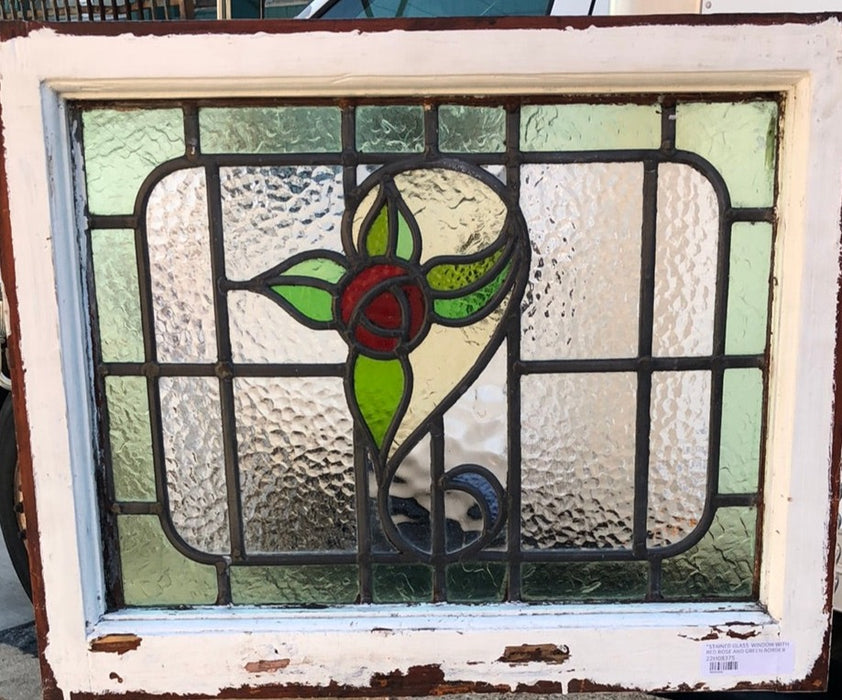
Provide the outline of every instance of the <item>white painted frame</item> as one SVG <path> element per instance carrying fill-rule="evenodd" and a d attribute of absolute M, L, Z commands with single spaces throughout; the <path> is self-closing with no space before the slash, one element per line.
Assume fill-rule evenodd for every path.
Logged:
<path fill-rule="evenodd" d="M 125 27 L 122 36 L 76 35 L 43 27 L 0 43 L 0 83 L 12 250 L 14 274 L 22 363 L 15 377 L 25 402 L 32 462 L 43 579 L 35 577 L 39 632 L 50 698 L 83 694 L 263 694 L 286 692 L 337 694 L 359 687 L 378 695 L 405 692 L 410 685 L 439 691 L 471 689 L 473 681 L 502 689 L 725 689 L 741 683 L 810 689 L 821 684 L 828 640 L 834 356 L 842 181 L 842 25 L 837 17 L 778 25 L 684 19 L 640 26 L 545 23 L 439 31 L 388 29 L 336 31 L 337 25 L 317 23 L 247 35 L 232 24 L 162 36 L 129 34 L 148 30 Z M 99 539 L 92 472 L 94 426 L 88 377 L 86 313 L 82 290 L 65 100 L 217 96 L 291 96 L 714 91 L 774 90 L 785 96 L 775 278 L 760 602 L 756 604 L 656 604 L 565 606 L 354 606 L 298 611 L 251 608 L 198 608 L 190 611 L 130 610 L 105 614 Z M 739 675 L 706 676 L 701 661 L 705 640 L 734 641 L 748 634 L 752 641 L 786 641 L 794 651 L 794 668 Z M 504 662 L 504 649 L 524 644 L 567 647 L 571 656 L 562 664 Z"/>

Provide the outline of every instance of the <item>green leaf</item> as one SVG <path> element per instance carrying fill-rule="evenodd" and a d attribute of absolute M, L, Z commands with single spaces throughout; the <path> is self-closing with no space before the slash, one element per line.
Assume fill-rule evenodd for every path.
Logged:
<path fill-rule="evenodd" d="M 388 224 L 388 208 L 384 204 L 365 235 L 365 242 L 366 250 L 370 256 L 377 256 L 386 255 L 388 248 L 389 229 Z"/>
<path fill-rule="evenodd" d="M 487 313 L 492 310 L 491 303 L 496 294 L 506 281 L 511 269 L 511 264 L 507 264 L 503 269 L 491 282 L 474 292 L 460 297 L 434 300 L 434 311 L 442 320 L 458 320 L 466 318 L 480 312 Z"/>
<path fill-rule="evenodd" d="M 414 241 L 409 224 L 404 217 L 402 213 L 398 210 L 397 218 L 398 226 L 396 248 L 396 256 L 404 260 L 410 260 L 414 252 Z"/>
<path fill-rule="evenodd" d="M 427 274 L 427 281 L 431 289 L 441 291 L 455 291 L 468 286 L 478 281 L 491 270 L 500 259 L 503 253 L 502 248 L 483 259 L 467 263 L 449 263 L 437 265 L 431 268 Z"/>
<path fill-rule="evenodd" d="M 317 287 L 303 284 L 287 285 L 272 285 L 270 289 L 277 294 L 303 318 L 298 320 L 307 320 L 321 324 L 331 322 L 333 318 L 333 295 L 327 290 Z"/>
<path fill-rule="evenodd" d="M 353 361 L 353 391 L 356 404 L 375 445 L 382 453 L 386 448 L 386 439 L 393 424 L 396 428 L 400 418 L 397 414 L 401 408 L 407 383 L 405 368 L 400 360 L 380 360 L 358 355 Z"/>

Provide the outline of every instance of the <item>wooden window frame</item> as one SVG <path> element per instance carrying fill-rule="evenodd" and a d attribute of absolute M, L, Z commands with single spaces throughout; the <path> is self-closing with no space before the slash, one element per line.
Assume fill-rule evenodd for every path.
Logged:
<path fill-rule="evenodd" d="M 543 692 L 742 688 L 821 689 L 826 683 L 835 501 L 840 433 L 834 430 L 834 384 L 842 186 L 842 68 L 842 26 L 837 16 L 715 17 L 645 19 L 555 18 L 441 21 L 301 22 L 59 26 L 8 24 L 0 28 L 0 96 L 5 154 L 0 200 L 3 274 L 10 303 L 14 393 L 45 698 L 173 695 L 271 697 L 310 695 L 379 695 L 512 690 Z M 95 448 L 87 318 L 79 243 L 80 220 L 72 185 L 76 142 L 68 127 L 66 101 L 196 97 L 329 97 L 356 95 L 584 94 L 773 91 L 783 96 L 771 361 L 759 602 L 755 603 L 699 603 L 606 605 L 372 606 L 298 610 L 263 608 L 128 609 L 106 614 L 94 477 Z M 709 676 L 701 665 L 706 643 L 718 642 L 787 642 L 793 654 L 791 667 L 768 659 L 763 672 Z"/>

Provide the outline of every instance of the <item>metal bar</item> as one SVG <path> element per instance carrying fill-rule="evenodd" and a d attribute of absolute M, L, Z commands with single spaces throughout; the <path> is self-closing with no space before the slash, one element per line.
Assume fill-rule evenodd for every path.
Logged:
<path fill-rule="evenodd" d="M 767 360 L 764 355 L 750 355 L 679 357 L 647 357 L 595 359 L 547 360 L 518 361 L 515 365 L 515 369 L 520 375 L 554 373 L 635 372 L 647 369 L 654 371 L 689 371 L 710 370 L 716 365 L 728 368 L 765 368 Z"/>
<path fill-rule="evenodd" d="M 218 377 L 228 374 L 239 377 L 344 377 L 345 368 L 344 364 L 248 364 L 226 363 L 222 366 L 218 363 L 160 363 L 114 362 L 101 364 L 99 370 L 103 375 L 124 376 L 194 376 Z"/>
<path fill-rule="evenodd" d="M 209 165 L 205 168 L 210 238 L 211 273 L 213 281 L 213 301 L 216 335 L 222 430 L 227 496 L 228 518 L 232 559 L 235 563 L 244 557 L 245 547 L 239 467 L 238 445 L 236 427 L 231 344 L 227 301 L 225 293 L 221 290 L 218 281 L 225 278 L 225 250 L 223 232 L 222 196 L 218 168 Z"/>
<path fill-rule="evenodd" d="M 431 530 L 431 551 L 433 567 L 433 602 L 443 602 L 447 600 L 447 592 L 446 571 L 444 563 L 446 552 L 446 519 L 444 495 L 444 427 L 442 415 L 437 415 L 430 424 L 430 454 L 431 466 L 430 471 L 431 479 L 430 484 L 431 494 L 430 520 Z"/>
<path fill-rule="evenodd" d="M 518 601 L 522 599 L 521 554 L 521 384 L 517 366 L 520 361 L 521 308 L 518 303 L 509 320 L 506 334 L 507 370 L 507 418 L 508 440 L 507 501 L 507 531 L 508 576 L 507 597 L 508 601 Z M 518 202 L 520 190 L 520 107 L 507 107 L 505 121 L 506 145 L 506 185 L 512 201 Z"/>
<path fill-rule="evenodd" d="M 658 164 L 650 160 L 644 163 L 643 196 L 643 207 L 641 233 L 641 265 L 639 302 L 637 392 L 635 460 L 634 479 L 633 549 L 638 556 L 644 556 L 647 549 L 648 488 L 650 449 L 650 411 L 652 380 L 651 358 L 652 354 L 654 313 L 658 180 Z"/>

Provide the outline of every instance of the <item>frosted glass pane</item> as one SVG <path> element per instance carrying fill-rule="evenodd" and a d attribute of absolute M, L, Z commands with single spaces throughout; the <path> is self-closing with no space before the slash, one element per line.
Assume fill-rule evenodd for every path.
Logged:
<path fill-rule="evenodd" d="M 432 569 L 428 565 L 376 565 L 372 567 L 372 595 L 374 603 L 399 603 L 432 602 Z"/>
<path fill-rule="evenodd" d="M 726 337 L 726 354 L 744 354 L 763 353 L 766 346 L 769 294 L 769 284 L 772 244 L 772 226 L 767 223 L 757 223 L 737 222 L 732 227 Z"/>
<path fill-rule="evenodd" d="M 152 501 L 156 500 L 146 379 L 142 377 L 124 377 L 112 376 L 105 379 L 109 426 L 109 436 L 115 496 L 118 501 Z"/>
<path fill-rule="evenodd" d="M 226 272 L 229 279 L 245 280 L 263 272 L 294 254 L 319 248 L 341 251 L 340 228 L 344 202 L 340 168 L 331 166 L 300 166 L 296 167 L 241 167 L 220 169 Z"/>
<path fill-rule="evenodd" d="M 775 102 L 757 102 L 735 103 L 693 103 L 679 104 L 676 109 L 676 148 L 697 153 L 711 162 L 723 177 L 728 188 L 733 206 L 750 207 L 764 207 L 773 205 L 774 189 L 774 173 L 776 162 L 778 109 Z"/>
<path fill-rule="evenodd" d="M 522 358 L 527 359 L 561 359 L 591 357 L 628 357 L 637 355 L 643 169 L 641 164 L 600 164 L 523 165 L 521 169 L 521 206 L 529 228 L 532 250 L 529 281 L 522 302 Z"/>
<path fill-rule="evenodd" d="M 660 148 L 661 139 L 661 119 L 658 105 L 560 104 L 556 105 L 524 105 L 521 111 L 521 149 L 526 151 L 547 150 L 583 150 Z"/>
<path fill-rule="evenodd" d="M 725 371 L 724 376 L 720 461 L 720 472 L 719 491 L 725 493 L 748 493 L 757 491 L 759 468 L 762 413 L 763 379 L 761 371 L 754 369 L 734 369 Z"/>
<path fill-rule="evenodd" d="M 215 553 L 227 553 L 230 549 L 229 531 L 218 380 L 206 377 L 162 377 L 160 381 L 160 389 L 165 458 L 170 509 L 174 526 L 185 542 L 201 551 Z"/>
<path fill-rule="evenodd" d="M 679 164 L 667 164 L 659 166 L 653 345 L 653 354 L 663 356 L 681 356 L 706 355 L 712 353 L 712 342 L 716 280 L 719 214 L 717 199 L 710 183 L 702 174 L 688 166 Z"/>
<path fill-rule="evenodd" d="M 134 230 L 92 230 L 91 243 L 96 289 L 97 310 L 102 358 L 104 362 L 134 361 L 143 362 L 144 354 L 134 238 Z"/>
<path fill-rule="evenodd" d="M 299 605 L 318 604 L 346 604 L 355 602 L 358 595 L 358 574 L 356 566 L 340 565 L 316 565 L 311 566 L 255 567 L 232 567 L 230 571 L 232 600 L 236 604 L 295 604 Z"/>
<path fill-rule="evenodd" d="M 522 589 L 524 601 L 562 601 L 567 602 L 633 600 L 643 600 L 647 592 L 648 566 L 647 562 L 568 562 L 556 563 L 524 564 L 522 568 Z"/>
<path fill-rule="evenodd" d="M 701 599 L 750 597 L 753 591 L 756 544 L 756 522 L 757 514 L 755 508 L 722 508 L 717 511 L 710 529 L 700 542 L 686 553 L 663 561 L 662 591 L 665 598 L 696 598 Z"/>
<path fill-rule="evenodd" d="M 280 306 L 265 296 L 246 291 L 235 290 L 228 293 L 228 302 L 232 359 L 237 363 L 344 363 L 348 354 L 348 347 L 338 333 L 311 330 L 299 322 Z"/>
<path fill-rule="evenodd" d="M 228 107 L 200 108 L 199 115 L 201 151 L 205 153 L 289 153 L 339 151 L 341 147 L 341 112 L 335 107 L 286 106 L 282 107 Z"/>
<path fill-rule="evenodd" d="M 423 108 L 419 106 L 390 105 L 392 106 L 370 106 L 356 108 L 356 136 L 357 148 L 364 152 L 420 152 L 424 148 Z"/>
<path fill-rule="evenodd" d="M 505 149 L 505 111 L 501 108 L 444 105 L 439 108 L 439 147 L 442 152 L 498 152 Z"/>
<path fill-rule="evenodd" d="M 181 109 L 112 110 L 98 109 L 83 112 L 82 116 L 88 209 L 92 215 L 129 214 L 133 212 L 138 188 L 149 173 L 159 164 L 185 154 L 183 118 Z"/>
<path fill-rule="evenodd" d="M 177 171 L 165 177 L 153 188 L 147 205 L 146 218 L 158 359 L 163 362 L 208 362 L 216 359 L 216 340 L 209 246 L 208 215 L 204 172 L 203 168 Z"/>
<path fill-rule="evenodd" d="M 616 374 L 529 375 L 522 378 L 522 464 L 522 535 L 524 547 L 550 549 L 569 547 L 608 548 L 630 546 L 632 537 L 636 398 L 636 377 L 632 374 Z"/>
<path fill-rule="evenodd" d="M 234 382 L 241 488 L 246 547 L 251 552 L 354 549 L 356 545 L 354 471 L 352 422 L 340 378 L 304 377 L 300 378 L 236 378 Z"/>
<path fill-rule="evenodd" d="M 213 604 L 217 598 L 216 570 L 214 566 L 200 564 L 185 557 L 172 546 L 164 534 L 157 515 L 127 515 L 118 517 L 119 544 L 125 602 L 129 606 L 182 605 Z"/>
<path fill-rule="evenodd" d="M 649 546 L 658 546 L 680 541 L 695 528 L 703 512 L 707 479 L 710 397 L 710 372 L 659 372 L 652 375 L 648 522 Z"/>
<path fill-rule="evenodd" d="M 507 582 L 507 566 L 503 564 L 484 562 L 467 562 L 447 566 L 446 573 L 447 597 L 449 602 L 460 603 L 490 603 L 501 602 L 505 599 Z"/>

